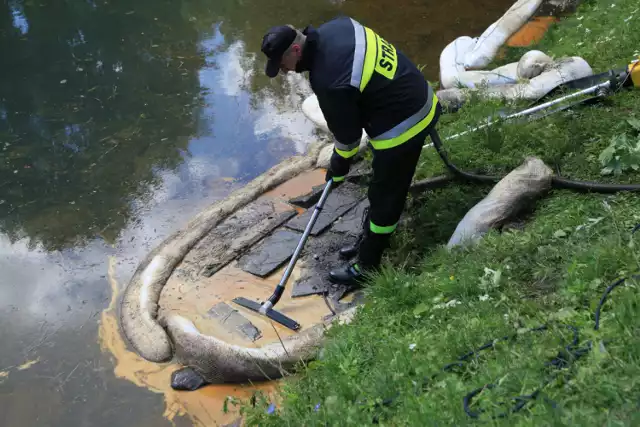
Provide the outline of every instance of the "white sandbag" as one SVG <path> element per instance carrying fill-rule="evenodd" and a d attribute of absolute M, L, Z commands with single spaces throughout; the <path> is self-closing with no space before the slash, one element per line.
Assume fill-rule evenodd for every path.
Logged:
<path fill-rule="evenodd" d="M 494 71 L 465 71 L 458 74 L 455 79 L 457 83 L 452 87 L 466 87 L 472 89 L 485 86 L 497 86 L 509 84 L 517 84 L 517 76 L 513 76 Z M 517 62 L 515 66 L 510 68 L 517 68 Z"/>
<path fill-rule="evenodd" d="M 314 124 L 327 133 L 331 134 L 323 114 L 318 103 L 317 96 L 314 94 L 305 99 L 302 104 L 302 110 L 306 117 L 310 119 Z"/>
<path fill-rule="evenodd" d="M 464 63 L 465 56 L 475 45 L 475 39 L 466 36 L 462 36 L 454 40 L 445 47 L 441 53 L 440 58 L 440 81 L 441 87 L 445 89 L 457 86 L 458 82 L 457 76 L 461 73 L 465 72 Z"/>
<path fill-rule="evenodd" d="M 330 165 L 330 160 L 333 153 L 333 148 L 334 148 L 333 144 L 329 144 L 322 148 L 318 156 L 316 163 L 316 168 L 328 168 Z"/>
<path fill-rule="evenodd" d="M 464 66 L 465 70 L 482 69 L 492 62 L 500 47 L 530 19 L 543 2 L 543 0 L 517 0 L 500 19 L 487 28 L 483 34 L 478 39 L 473 49 L 468 52 L 465 56 Z"/>
<path fill-rule="evenodd" d="M 487 232 L 492 228 L 503 225 L 505 221 L 511 218 L 529 203 L 537 198 L 551 187 L 553 171 L 539 159 L 534 157 L 528 157 L 522 165 L 515 169 L 496 184 L 489 194 L 466 214 L 456 228 L 448 243 L 447 248 L 476 242 Z"/>
<path fill-rule="evenodd" d="M 318 103 L 317 96 L 314 94 L 304 100 L 302 104 L 302 110 L 306 117 L 310 119 L 317 126 L 325 132 L 330 135 L 332 135 L 328 127 L 326 120 Z M 363 142 L 366 146 L 367 136 L 366 132 L 363 130 L 361 138 L 361 142 L 360 146 L 363 147 Z"/>
<path fill-rule="evenodd" d="M 542 73 L 528 81 L 524 80 L 522 83 L 484 87 L 480 90 L 468 88 L 454 88 L 438 91 L 437 96 L 445 105 L 460 106 L 466 102 L 473 93 L 477 93 L 480 97 L 488 99 L 504 99 L 510 101 L 518 99 L 531 100 L 537 100 L 561 84 L 573 80 L 593 75 L 593 71 L 585 60 L 579 57 L 562 58 L 547 65 Z M 521 63 L 515 63 L 518 67 Z M 535 65 L 530 69 L 535 69 Z"/>
<path fill-rule="evenodd" d="M 485 86 L 496 86 L 517 84 L 522 79 L 530 79 L 538 76 L 549 67 L 553 64 L 553 60 L 547 55 L 540 51 L 533 50 L 524 54 L 518 62 L 510 63 L 490 71 L 484 71 L 480 70 L 472 71 L 461 71 L 449 80 L 456 83 L 449 87 L 465 87 L 473 89 Z"/>
<path fill-rule="evenodd" d="M 553 64 L 553 60 L 546 54 L 538 50 L 531 50 L 522 56 L 517 64 L 517 77 L 523 79 L 531 79 L 538 76 Z"/>
<path fill-rule="evenodd" d="M 441 104 L 444 108 L 448 110 L 455 111 L 462 107 L 469 98 L 470 94 L 470 89 L 462 89 L 453 87 L 455 88 L 444 89 L 436 91 L 436 94 Z"/>
<path fill-rule="evenodd" d="M 579 57 L 572 57 L 559 60 L 548 66 L 544 72 L 528 82 L 514 85 L 497 86 L 488 88 L 484 94 L 489 97 L 496 98 L 505 98 L 511 100 L 518 99 L 535 100 L 547 94 L 553 89 L 563 83 L 592 75 L 593 71 L 587 62 L 583 59 Z"/>
<path fill-rule="evenodd" d="M 458 76 L 459 82 L 459 87 L 476 88 L 487 86 L 497 86 L 509 84 L 514 84 L 518 83 L 518 63 L 510 63 L 490 71 L 465 71 Z"/>
<path fill-rule="evenodd" d="M 492 72 L 505 76 L 505 77 L 515 81 L 519 78 L 518 73 L 518 63 L 511 63 L 504 65 L 492 70 Z"/>

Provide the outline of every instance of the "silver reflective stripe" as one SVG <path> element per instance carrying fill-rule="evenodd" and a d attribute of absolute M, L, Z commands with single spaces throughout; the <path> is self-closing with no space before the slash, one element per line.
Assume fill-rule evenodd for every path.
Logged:
<path fill-rule="evenodd" d="M 357 89 L 360 89 L 361 82 L 366 50 L 366 36 L 364 27 L 352 18 L 351 21 L 354 27 L 355 41 L 354 53 L 350 84 Z"/>
<path fill-rule="evenodd" d="M 409 130 L 427 116 L 431 110 L 433 102 L 433 91 L 430 85 L 428 91 L 428 98 L 426 103 L 420 110 L 391 129 L 371 139 L 374 140 L 385 140 L 397 137 Z"/>
<path fill-rule="evenodd" d="M 339 150 L 346 151 L 350 151 L 354 149 L 359 146 L 360 142 L 359 140 L 347 145 L 346 145 L 336 141 L 334 145 Z"/>

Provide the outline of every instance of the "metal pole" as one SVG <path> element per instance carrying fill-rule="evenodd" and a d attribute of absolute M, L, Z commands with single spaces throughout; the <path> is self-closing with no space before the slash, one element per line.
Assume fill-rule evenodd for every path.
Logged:
<path fill-rule="evenodd" d="M 306 227 L 300 240 L 280 281 L 270 298 L 261 306 L 259 312 L 262 314 L 266 314 L 280 299 L 290 276 L 307 239 L 328 196 L 333 180 L 331 179 L 326 184 L 321 197 L 315 208 L 310 220 Z"/>
<path fill-rule="evenodd" d="M 505 117 L 504 120 L 521 117 L 534 113 L 567 100 L 583 95 L 591 94 L 600 90 L 609 88 L 611 84 L 611 81 L 607 81 L 597 85 L 587 88 L 569 95 L 564 96 L 556 99 L 512 114 Z M 456 134 L 444 139 L 447 140 L 454 139 L 459 137 L 488 127 L 498 122 L 497 120 L 494 120 L 466 131 Z M 430 143 L 423 146 L 423 148 L 434 145 Z"/>

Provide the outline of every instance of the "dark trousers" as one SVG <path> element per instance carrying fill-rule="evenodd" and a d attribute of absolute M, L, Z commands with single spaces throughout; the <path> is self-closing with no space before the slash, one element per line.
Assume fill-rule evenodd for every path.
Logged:
<path fill-rule="evenodd" d="M 358 265 L 364 268 L 376 268 L 380 263 L 383 252 L 388 247 L 390 238 L 393 231 L 388 229 L 380 233 L 380 229 L 397 225 L 405 206 L 409 189 L 426 139 L 437 122 L 442 109 L 438 103 L 436 116 L 430 125 L 414 137 L 399 146 L 390 149 L 373 151 L 374 155 L 372 164 L 373 176 L 368 189 L 369 210 L 363 225 L 363 234 L 358 255 Z M 377 233 L 372 229 L 379 229 Z"/>

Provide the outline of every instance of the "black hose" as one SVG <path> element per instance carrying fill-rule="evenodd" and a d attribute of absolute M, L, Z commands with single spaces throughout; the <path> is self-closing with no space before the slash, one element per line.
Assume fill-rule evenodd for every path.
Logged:
<path fill-rule="evenodd" d="M 570 180 L 559 176 L 554 176 L 552 179 L 552 186 L 555 188 L 569 189 L 579 191 L 588 191 L 600 193 L 613 193 L 621 191 L 640 191 L 640 184 L 607 184 L 594 182 Z"/>
<path fill-rule="evenodd" d="M 585 181 L 570 180 L 559 176 L 552 176 L 552 187 L 557 188 L 600 193 L 613 193 L 621 191 L 640 191 L 640 184 L 609 184 Z M 500 181 L 501 177 L 482 175 L 461 170 L 449 160 L 442 146 L 442 142 L 434 126 L 430 132 L 430 136 L 438 153 L 448 169 L 457 176 L 465 179 L 471 181 L 487 183 L 494 183 Z"/>

